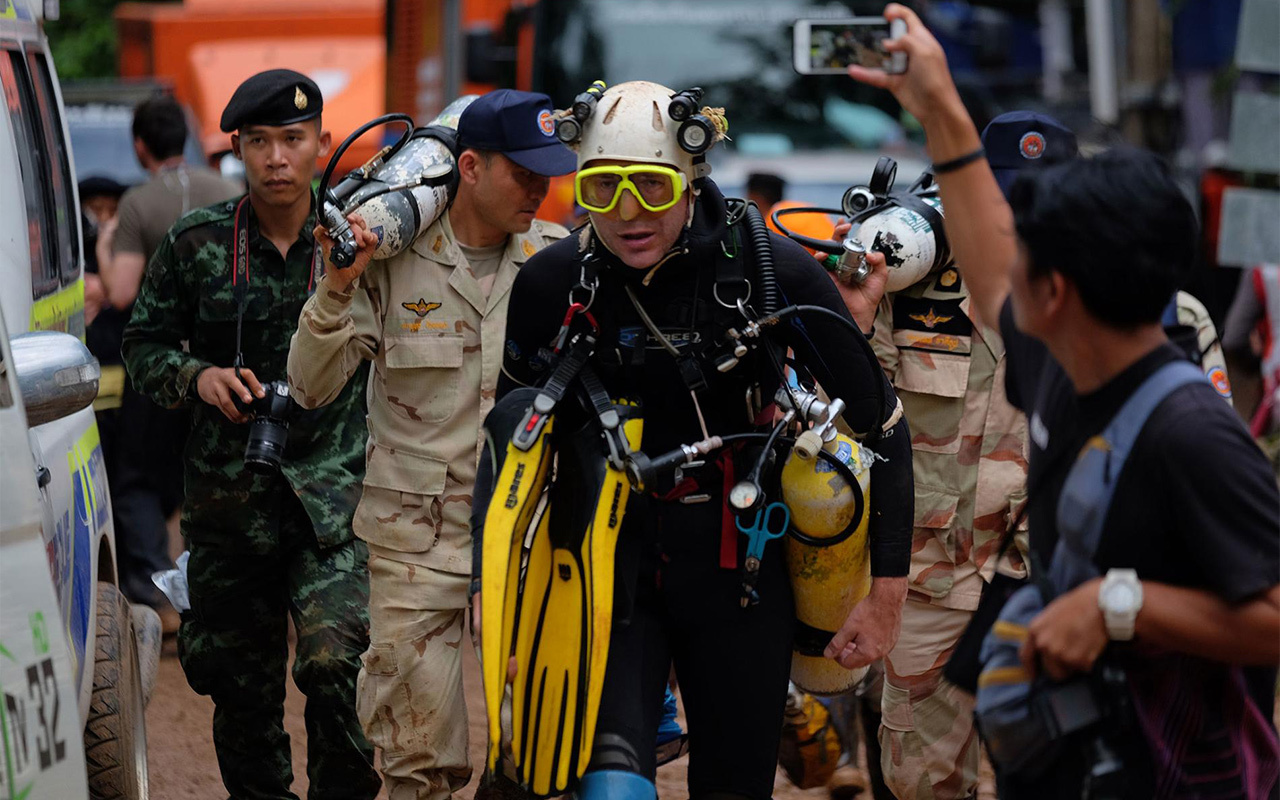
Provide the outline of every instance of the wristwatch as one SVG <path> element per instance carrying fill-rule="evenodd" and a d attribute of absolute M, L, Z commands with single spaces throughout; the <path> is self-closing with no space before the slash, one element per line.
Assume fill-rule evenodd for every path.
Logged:
<path fill-rule="evenodd" d="M 1143 588 L 1134 569 L 1110 569 L 1104 578 L 1098 593 L 1098 606 L 1103 613 L 1104 621 L 1109 639 L 1116 641 L 1128 641 L 1133 639 L 1136 617 L 1143 604 Z"/>

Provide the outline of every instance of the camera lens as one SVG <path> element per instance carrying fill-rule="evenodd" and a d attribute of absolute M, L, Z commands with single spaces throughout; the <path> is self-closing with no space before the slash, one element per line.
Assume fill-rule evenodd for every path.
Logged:
<path fill-rule="evenodd" d="M 261 475 L 273 475 L 279 470 L 288 435 L 288 425 L 282 421 L 266 418 L 259 418 L 250 423 L 250 430 L 244 457 L 246 468 L 253 473 Z"/>

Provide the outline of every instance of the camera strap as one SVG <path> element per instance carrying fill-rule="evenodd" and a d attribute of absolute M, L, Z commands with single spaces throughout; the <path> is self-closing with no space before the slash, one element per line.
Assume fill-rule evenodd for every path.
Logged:
<path fill-rule="evenodd" d="M 1208 381 L 1203 372 L 1189 361 L 1178 360 L 1163 365 L 1147 378 L 1126 401 L 1100 434 L 1091 438 L 1081 450 L 1067 477 L 1060 495 L 1056 513 L 1059 535 L 1049 567 L 1050 582 L 1060 594 L 1099 574 L 1093 561 L 1119 477 L 1137 439 L 1154 409 L 1175 390 L 1187 384 Z"/>
<path fill-rule="evenodd" d="M 234 366 L 237 370 L 245 365 L 241 348 L 243 318 L 247 302 L 247 291 L 250 278 L 250 260 L 248 248 L 249 230 L 252 208 L 247 194 L 237 204 L 233 225 L 233 249 L 232 278 L 233 296 L 237 307 L 236 326 L 236 344 Z M 308 285 L 308 297 L 314 290 L 317 277 L 323 275 L 322 254 L 317 241 L 313 246 Z M 311 203 L 315 206 L 315 197 Z"/>

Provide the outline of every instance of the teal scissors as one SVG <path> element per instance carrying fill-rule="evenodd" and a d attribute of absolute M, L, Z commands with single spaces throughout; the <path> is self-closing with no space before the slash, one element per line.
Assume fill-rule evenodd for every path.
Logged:
<path fill-rule="evenodd" d="M 759 603 L 759 595 L 755 588 L 765 547 L 768 541 L 780 538 L 786 534 L 790 527 L 790 510 L 783 502 L 773 502 L 757 510 L 751 526 L 744 526 L 740 518 L 734 521 L 737 529 L 748 537 L 748 546 L 743 568 L 743 592 L 740 603 L 743 608 Z M 781 524 L 777 524 L 779 515 Z"/>

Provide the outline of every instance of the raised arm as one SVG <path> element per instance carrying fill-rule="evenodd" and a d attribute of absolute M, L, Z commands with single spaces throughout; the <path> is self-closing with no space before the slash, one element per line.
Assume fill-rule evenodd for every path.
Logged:
<path fill-rule="evenodd" d="M 361 244 L 355 261 L 349 268 L 338 270 L 327 259 L 333 242 L 319 225 L 314 233 L 324 248 L 327 268 L 314 293 L 304 305 L 290 347 L 287 364 L 288 381 L 294 398 L 303 408 L 315 408 L 332 402 L 340 393 L 363 360 L 373 360 L 381 335 L 382 310 L 379 306 L 379 293 L 369 291 L 370 276 L 365 272 L 377 243 L 376 236 L 368 231 L 358 217 L 352 214 L 352 229 Z"/>
<path fill-rule="evenodd" d="M 1012 213 L 985 158 L 936 175 L 946 216 L 946 230 L 953 255 L 983 319 L 995 321 L 1010 290 L 1017 246 Z M 928 154 L 937 168 L 981 149 L 980 134 L 964 107 L 950 74 L 943 50 L 918 16 L 903 5 L 888 4 L 883 15 L 889 20 L 902 19 L 908 30 L 900 39 L 886 42 L 886 50 L 905 52 L 909 58 L 906 73 L 897 76 L 856 66 L 848 68 L 851 78 L 891 91 L 905 109 L 918 119 L 926 133 Z"/>

